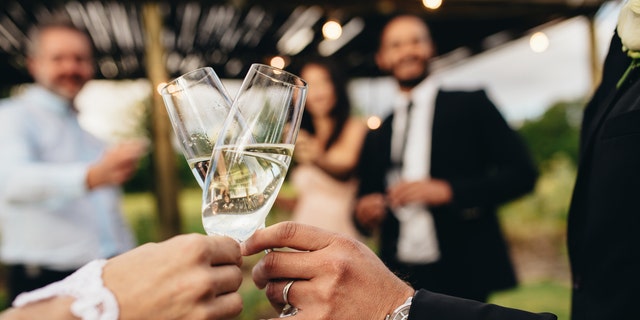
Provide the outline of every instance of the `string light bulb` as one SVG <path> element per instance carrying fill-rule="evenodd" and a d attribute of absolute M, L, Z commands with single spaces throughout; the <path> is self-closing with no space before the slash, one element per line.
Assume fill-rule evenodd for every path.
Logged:
<path fill-rule="evenodd" d="M 284 58 L 280 56 L 275 56 L 270 60 L 270 64 L 273 68 L 274 67 L 282 69 L 284 68 L 286 63 Z"/>
<path fill-rule="evenodd" d="M 443 0 L 423 0 L 423 5 L 427 8 L 433 10 L 435 10 L 441 7 Z"/>
<path fill-rule="evenodd" d="M 537 32 L 533 34 L 532 34 L 529 42 L 531 50 L 537 53 L 541 53 L 546 51 L 548 49 L 549 45 L 549 40 L 546 34 L 542 32 Z"/>
<path fill-rule="evenodd" d="M 325 22 L 322 28 L 322 32 L 325 39 L 335 40 L 339 38 L 342 34 L 342 26 L 337 21 L 333 20 L 328 20 L 330 21 Z"/>

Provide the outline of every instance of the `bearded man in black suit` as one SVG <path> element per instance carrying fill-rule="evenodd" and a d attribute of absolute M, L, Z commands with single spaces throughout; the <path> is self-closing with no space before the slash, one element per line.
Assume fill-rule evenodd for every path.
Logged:
<path fill-rule="evenodd" d="M 399 90 L 394 102 L 394 113 L 384 121 L 380 129 L 369 132 L 362 149 L 359 166 L 360 189 L 355 212 L 356 223 L 364 233 L 381 228 L 380 257 L 390 269 L 404 276 L 416 288 L 424 288 L 437 292 L 485 302 L 491 291 L 513 287 L 517 283 L 496 213 L 498 205 L 531 191 L 538 176 L 529 153 L 522 140 L 508 125 L 484 91 L 464 92 L 441 91 L 437 74 L 429 75 L 429 62 L 436 54 L 426 23 L 417 16 L 401 15 L 390 20 L 383 29 L 376 61 L 380 69 L 389 73 L 396 79 Z"/>

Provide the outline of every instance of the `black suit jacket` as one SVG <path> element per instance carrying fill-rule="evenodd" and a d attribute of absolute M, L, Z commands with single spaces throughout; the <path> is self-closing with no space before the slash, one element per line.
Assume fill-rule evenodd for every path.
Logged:
<path fill-rule="evenodd" d="M 622 51 L 619 37 L 614 34 L 605 63 L 602 82 L 585 110 L 581 138 L 581 155 L 576 183 L 570 208 L 568 228 L 568 243 L 573 279 L 572 320 L 599 319 L 623 319 L 638 318 L 636 314 L 640 297 L 640 82 L 638 78 L 640 70 L 636 69 L 620 89 L 616 89 L 616 84 L 629 65 L 631 61 Z"/>
<path fill-rule="evenodd" d="M 409 320 L 435 319 L 440 320 L 554 320 L 558 318 L 554 315 L 547 313 L 536 314 L 519 310 L 490 304 L 486 304 L 471 300 L 462 299 L 454 297 L 438 294 L 424 290 L 420 290 L 415 294 L 409 314 Z"/>
<path fill-rule="evenodd" d="M 514 273 L 496 215 L 496 206 L 530 191 L 534 185 L 537 174 L 527 149 L 519 137 L 508 125 L 483 91 L 469 92 L 447 92 L 439 91 L 435 104 L 432 133 L 431 167 L 430 174 L 433 178 L 444 179 L 451 184 L 453 191 L 453 203 L 445 206 L 428 208 L 434 216 L 444 273 L 440 275 L 451 289 L 444 293 L 456 295 L 471 287 L 489 292 L 514 286 L 516 282 Z M 378 130 L 372 131 L 366 137 L 358 166 L 360 181 L 359 196 L 386 191 L 385 173 L 391 167 L 390 152 L 392 115 L 386 119 Z M 382 225 L 380 249 L 381 258 L 393 271 L 401 264 L 395 259 L 398 233 L 398 222 L 393 214 L 388 213 Z"/>

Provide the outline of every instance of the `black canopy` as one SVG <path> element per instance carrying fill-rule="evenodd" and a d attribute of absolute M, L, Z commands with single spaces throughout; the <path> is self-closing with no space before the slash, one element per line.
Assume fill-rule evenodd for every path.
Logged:
<path fill-rule="evenodd" d="M 605 1 L 601 0 L 443 0 L 442 6 L 436 10 L 427 9 L 420 0 L 325 0 L 321 1 L 281 0 L 177 1 L 168 0 L 158 2 L 164 25 L 162 37 L 167 53 L 166 60 L 169 74 L 173 76 L 204 65 L 213 66 L 222 77 L 238 77 L 252 62 L 266 62 L 273 56 L 280 55 L 287 59 L 298 59 L 306 55 L 322 53 L 340 59 L 352 76 L 376 75 L 373 59 L 380 27 L 389 16 L 398 12 L 407 12 L 421 15 L 430 23 L 439 53 L 445 53 L 464 46 L 472 54 L 521 36 L 536 26 L 580 15 L 592 16 Z M 141 16 L 142 7 L 150 2 L 120 1 L 46 1 L 32 2 L 5 0 L 0 6 L 0 86 L 31 81 L 24 69 L 24 50 L 27 31 L 32 24 L 56 12 L 63 12 L 90 31 L 96 46 L 99 65 L 99 78 L 123 79 L 145 77 L 144 62 L 144 26 Z M 329 20 L 335 20 L 343 25 L 343 38 L 339 41 L 323 43 L 322 24 Z"/>

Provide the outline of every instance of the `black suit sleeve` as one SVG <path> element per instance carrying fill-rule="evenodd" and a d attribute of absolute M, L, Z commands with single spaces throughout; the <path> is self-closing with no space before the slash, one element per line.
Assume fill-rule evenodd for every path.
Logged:
<path fill-rule="evenodd" d="M 391 129 L 393 116 L 390 116 L 385 119 L 380 128 L 368 132 L 363 143 L 357 167 L 357 172 L 360 182 L 358 190 L 358 197 L 374 193 L 385 192 L 386 186 L 385 175 L 386 171 L 390 165 L 390 159 Z"/>
<path fill-rule="evenodd" d="M 454 102 L 463 109 L 456 108 L 458 112 L 465 113 L 473 119 L 473 123 L 469 124 L 478 136 L 479 152 L 475 161 L 484 165 L 484 174 L 478 174 L 459 176 L 449 181 L 453 190 L 455 204 L 461 207 L 470 207 L 488 205 L 495 205 L 509 201 L 532 190 L 538 175 L 537 170 L 527 146 L 518 133 L 511 128 L 488 97 L 484 91 L 480 91 L 460 97 L 466 100 Z"/>
<path fill-rule="evenodd" d="M 356 173 L 359 178 L 359 184 L 357 196 L 359 198 L 363 196 L 375 193 L 382 193 L 386 192 L 386 171 L 390 165 L 391 126 L 393 117 L 392 115 L 385 119 L 380 128 L 376 130 L 369 131 L 363 143 L 360 155 Z M 356 218 L 352 215 L 356 228 L 364 235 L 370 236 L 373 230 L 367 230 Z"/>
<path fill-rule="evenodd" d="M 549 313 L 542 313 L 538 314 L 500 306 L 492 304 L 488 304 L 475 301 L 435 293 L 425 290 L 419 290 L 414 297 L 409 316 L 409 320 L 557 320 L 556 316 Z"/>

